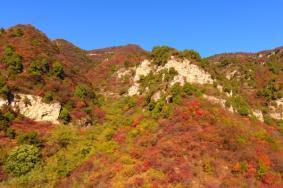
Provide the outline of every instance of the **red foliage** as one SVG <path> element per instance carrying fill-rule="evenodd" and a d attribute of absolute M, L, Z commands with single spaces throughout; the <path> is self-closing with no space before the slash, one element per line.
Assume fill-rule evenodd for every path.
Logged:
<path fill-rule="evenodd" d="M 259 156 L 259 160 L 265 167 L 269 168 L 271 165 L 271 161 L 267 155 L 266 154 L 262 154 Z"/>
<path fill-rule="evenodd" d="M 77 102 L 75 106 L 77 107 L 75 108 L 81 109 L 87 106 L 87 104 L 83 101 L 81 100 Z"/>
<path fill-rule="evenodd" d="M 271 172 L 267 172 L 264 176 L 262 180 L 263 182 L 264 183 L 270 186 L 271 185 L 275 185 L 279 183 L 280 183 L 280 175 L 275 174 Z M 283 188 L 283 185 L 281 185 L 282 186 Z"/>
<path fill-rule="evenodd" d="M 95 106 L 93 109 L 93 112 L 94 114 L 97 118 L 100 124 L 101 123 L 102 123 L 105 117 L 105 112 L 101 109 L 99 107 Z"/>
<path fill-rule="evenodd" d="M 137 178 L 139 177 L 135 178 L 134 182 L 134 186 L 138 186 L 139 187 L 143 185 L 144 183 L 144 182 L 143 178 Z"/>
<path fill-rule="evenodd" d="M 3 170 L 1 166 L 0 169 L 0 181 L 4 181 L 7 177 L 7 175 Z"/>
<path fill-rule="evenodd" d="M 134 120 L 132 124 L 131 123 L 131 127 L 135 127 L 140 124 L 140 123 L 144 118 L 143 114 L 142 116 L 140 116 L 135 119 Z"/>
<path fill-rule="evenodd" d="M 243 175 L 246 177 L 252 177 L 256 176 L 256 169 L 253 165 L 249 164 L 248 167 L 247 172 Z"/>
<path fill-rule="evenodd" d="M 125 131 L 121 130 L 119 131 L 117 131 L 117 133 L 113 135 L 112 139 L 120 144 L 123 143 L 126 138 L 127 134 Z"/>
<path fill-rule="evenodd" d="M 56 126 L 48 122 L 37 122 L 30 120 L 26 119 L 24 120 L 17 120 L 13 121 L 11 126 L 17 131 L 22 131 L 26 132 L 35 131 L 41 134 L 45 134 L 51 132 L 55 127 Z"/>
<path fill-rule="evenodd" d="M 87 116 L 88 115 L 84 112 L 78 109 L 74 109 L 73 111 L 72 109 L 71 116 L 76 119 L 80 119 Z"/>

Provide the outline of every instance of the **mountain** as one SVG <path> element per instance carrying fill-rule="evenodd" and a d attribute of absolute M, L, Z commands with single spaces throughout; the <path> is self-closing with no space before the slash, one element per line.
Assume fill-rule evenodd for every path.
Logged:
<path fill-rule="evenodd" d="M 256 53 L 227 53 L 203 58 L 194 50 L 179 51 L 169 46 L 156 46 L 149 52 L 134 44 L 93 50 L 84 50 L 63 39 L 50 40 L 45 34 L 30 25 L 17 25 L 0 31 L 0 187 L 7 187 L 283 187 L 283 76 L 283 47 Z"/>

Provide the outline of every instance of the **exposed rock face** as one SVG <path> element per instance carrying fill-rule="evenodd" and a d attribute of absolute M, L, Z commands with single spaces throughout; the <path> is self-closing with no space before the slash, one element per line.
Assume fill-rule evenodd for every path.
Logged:
<path fill-rule="evenodd" d="M 269 109 L 270 107 L 270 111 L 269 113 L 270 117 L 275 119 L 279 120 L 283 119 L 283 98 L 279 99 L 275 101 L 274 100 L 275 106 L 270 106 Z"/>
<path fill-rule="evenodd" d="M 226 102 L 226 100 L 224 99 L 218 98 L 214 96 L 209 96 L 204 94 L 203 97 L 207 100 L 213 104 L 217 104 L 221 106 L 223 108 L 225 108 L 229 111 L 233 113 L 234 112 L 235 112 L 233 108 L 234 107 L 231 107 L 227 108 L 225 104 Z"/>
<path fill-rule="evenodd" d="M 161 97 L 161 93 L 162 92 L 158 91 L 157 92 L 153 94 L 152 98 L 154 101 L 158 101 Z"/>
<path fill-rule="evenodd" d="M 151 62 L 149 60 L 145 60 L 136 68 L 136 72 L 134 78 L 134 82 L 136 82 L 140 80 L 141 76 L 145 76 L 149 74 L 153 69 L 151 66 Z"/>
<path fill-rule="evenodd" d="M 55 103 L 49 104 L 42 102 L 42 98 L 38 96 L 29 95 L 23 94 L 16 94 L 13 101 L 12 101 L 10 105 L 11 105 L 13 109 L 26 117 L 36 121 L 48 121 L 54 123 L 58 123 L 58 119 L 61 107 L 60 103 Z M 8 101 L 1 99 L 0 100 L 0 106 L 1 108 L 4 104 L 8 104 Z"/>
<path fill-rule="evenodd" d="M 237 70 L 235 70 L 226 74 L 226 78 L 229 80 L 233 77 L 234 77 L 237 72 Z"/>
<path fill-rule="evenodd" d="M 135 84 L 131 86 L 128 90 L 128 94 L 129 96 L 133 96 L 139 94 L 139 84 L 137 83 L 133 83 Z"/>
<path fill-rule="evenodd" d="M 86 127 L 91 126 L 93 122 L 92 121 L 90 117 L 84 117 L 86 118 L 82 118 L 78 120 L 76 120 L 74 125 L 76 125 L 80 127 Z"/>
<path fill-rule="evenodd" d="M 175 76 L 173 82 L 171 83 L 172 85 L 178 82 L 182 85 L 184 85 L 185 82 L 191 83 L 204 84 L 213 84 L 213 80 L 211 77 L 211 75 L 206 72 L 202 69 L 197 66 L 198 65 L 191 64 L 189 60 L 187 60 L 179 61 L 174 58 L 172 58 L 164 65 L 166 66 L 159 68 L 161 69 L 168 68 L 166 69 L 174 68 L 178 73 L 179 74 Z"/>
<path fill-rule="evenodd" d="M 209 96 L 204 94 L 203 97 L 210 102 L 214 104 L 218 104 L 219 105 L 223 108 L 225 108 L 229 111 L 233 113 L 235 112 L 235 111 L 231 105 L 228 109 L 225 104 L 226 102 L 226 100 L 224 99 L 218 98 L 214 96 Z M 263 115 L 261 111 L 257 109 L 253 110 L 252 109 L 252 113 L 259 121 L 264 122 L 264 120 Z"/>
<path fill-rule="evenodd" d="M 260 110 L 256 109 L 258 110 L 253 110 L 252 112 L 253 114 L 259 121 L 264 122 L 263 114 Z"/>
<path fill-rule="evenodd" d="M 0 108 L 5 105 L 8 105 L 8 101 L 1 98 L 0 99 Z"/>
<path fill-rule="evenodd" d="M 190 61 L 186 60 L 181 61 L 177 60 L 173 57 L 171 57 L 171 59 L 163 66 L 156 67 L 148 60 L 144 60 L 135 70 L 135 75 L 133 79 L 133 85 L 129 88 L 128 93 L 129 97 L 134 95 L 139 94 L 139 85 L 138 81 L 140 80 L 141 76 L 147 76 L 151 71 L 155 72 L 160 71 L 166 69 L 174 68 L 178 73 L 174 78 L 170 85 L 172 85 L 176 83 L 181 83 L 179 84 L 184 85 L 185 82 L 201 84 L 213 84 L 213 79 L 212 79 L 210 74 L 207 73 L 196 65 L 190 63 Z M 124 73 L 120 73 L 119 71 L 118 77 L 122 77 L 119 75 L 124 75 Z"/>
<path fill-rule="evenodd" d="M 135 71 L 135 75 L 133 79 L 133 84 L 128 90 L 128 95 L 131 96 L 140 94 L 140 84 L 138 83 L 142 75 L 143 76 L 147 76 L 151 71 L 154 73 L 166 69 L 174 68 L 178 73 L 173 79 L 169 85 L 173 85 L 176 83 L 180 83 L 181 86 L 185 84 L 185 82 L 191 83 L 202 84 L 213 84 L 214 80 L 212 79 L 211 75 L 196 65 L 192 64 L 189 60 L 185 60 L 181 61 L 171 56 L 171 59 L 163 66 L 158 67 L 152 64 L 149 60 L 145 60 L 137 67 L 132 71 Z M 271 112 L 269 114 L 272 118 L 277 119 L 283 119 L 283 99 L 276 101 L 277 108 L 273 107 L 270 108 Z M 227 100 L 213 96 L 203 95 L 203 97 L 209 101 L 214 104 L 218 104 L 222 107 L 233 113 L 236 111 L 231 107 L 227 108 L 225 105 L 226 101 Z M 254 109 L 252 113 L 258 120 L 263 122 L 264 120 L 262 112 L 260 110 Z M 157 91 L 152 97 L 153 100 L 156 101 L 161 97 L 161 91 Z M 238 72 L 235 70 L 230 73 L 226 75 L 227 79 L 231 79 Z M 118 77 L 120 78 L 125 75 L 129 74 L 128 70 L 119 73 Z M 227 98 L 234 96 L 232 90 L 230 93 L 226 93 Z M 219 85 L 218 84 L 217 89 L 221 92 L 223 92 L 223 86 Z"/>

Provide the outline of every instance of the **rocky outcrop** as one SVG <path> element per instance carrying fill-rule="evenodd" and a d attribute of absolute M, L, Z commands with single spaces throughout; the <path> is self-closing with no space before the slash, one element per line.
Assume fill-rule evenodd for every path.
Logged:
<path fill-rule="evenodd" d="M 180 83 L 180 85 L 182 85 L 186 82 L 190 83 L 205 84 L 213 84 L 213 80 L 211 77 L 211 75 L 204 71 L 204 70 L 193 64 L 188 60 L 178 60 L 173 57 L 171 57 L 171 59 L 163 66 L 158 66 L 160 67 L 155 66 L 148 60 L 144 60 L 139 66 L 135 68 L 135 74 L 133 78 L 133 83 L 131 87 L 130 87 L 128 91 L 128 95 L 131 96 L 138 94 L 139 94 L 139 85 L 138 81 L 140 80 L 141 76 L 147 76 L 151 71 L 153 72 L 157 72 L 166 69 L 174 68 L 177 72 L 178 73 L 174 78 L 170 85 L 172 85 L 176 83 Z M 118 77 L 120 77 L 126 74 L 126 71 L 122 72 L 119 72 Z"/>
<path fill-rule="evenodd" d="M 273 106 L 269 106 L 269 116 L 274 119 L 281 120 L 283 119 L 283 98 L 282 98 L 280 99 L 279 99 L 273 102 L 274 104 Z"/>
<path fill-rule="evenodd" d="M 221 106 L 223 108 L 225 108 L 229 111 L 233 113 L 234 112 L 235 112 L 232 106 L 231 105 L 228 109 L 225 104 L 226 102 L 226 100 L 224 99 L 213 96 L 209 96 L 204 94 L 203 97 L 207 100 L 213 104 L 217 104 Z"/>
<path fill-rule="evenodd" d="M 257 110 L 252 110 L 252 113 L 259 121 L 264 122 L 264 119 L 263 114 L 261 110 L 255 109 Z"/>
<path fill-rule="evenodd" d="M 207 100 L 213 104 L 217 104 L 231 112 L 234 113 L 237 111 L 231 106 L 229 108 L 225 106 L 226 100 L 224 99 L 213 96 L 209 96 L 204 94 L 203 97 Z M 256 109 L 253 109 L 255 110 L 251 110 L 253 111 L 251 112 L 253 116 L 257 118 L 259 121 L 264 122 L 263 114 L 260 110 Z"/>
<path fill-rule="evenodd" d="M 148 60 L 144 60 L 136 69 L 134 78 L 134 82 L 138 82 L 140 80 L 141 76 L 145 76 L 149 74 L 151 70 L 152 72 L 153 68 L 151 65 L 151 62 Z"/>
<path fill-rule="evenodd" d="M 4 105 L 8 105 L 9 104 L 8 101 L 1 98 L 0 99 L 0 108 L 4 106 Z"/>
<path fill-rule="evenodd" d="M 158 68 L 160 69 L 160 70 L 165 68 L 167 69 L 174 68 L 178 73 L 179 74 L 175 76 L 174 79 L 171 84 L 179 83 L 182 85 L 186 82 L 190 83 L 203 84 L 213 84 L 213 79 L 212 79 L 210 74 L 206 72 L 202 69 L 196 65 L 192 64 L 190 61 L 185 59 L 186 60 L 181 61 L 174 59 L 176 58 L 172 58 L 164 65 L 166 66 Z"/>
<path fill-rule="evenodd" d="M 16 94 L 10 104 L 5 100 L 1 99 L 0 102 L 0 106 L 1 108 L 4 104 L 9 104 L 15 111 L 19 111 L 18 112 L 26 117 L 36 121 L 48 121 L 54 123 L 58 123 L 58 119 L 61 107 L 60 103 L 53 103 L 49 104 L 42 102 L 42 98 L 38 96 L 29 95 L 23 94 Z"/>

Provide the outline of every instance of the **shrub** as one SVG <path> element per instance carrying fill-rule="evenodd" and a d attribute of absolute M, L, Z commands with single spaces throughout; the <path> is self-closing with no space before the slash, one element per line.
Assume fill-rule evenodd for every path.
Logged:
<path fill-rule="evenodd" d="M 83 85 L 77 85 L 74 92 L 74 95 L 80 98 L 83 98 L 87 96 L 87 87 Z"/>
<path fill-rule="evenodd" d="M 45 93 L 43 97 L 43 102 L 48 103 L 52 102 L 54 100 L 53 93 L 49 91 Z"/>
<path fill-rule="evenodd" d="M 13 113 L 9 111 L 6 113 L 5 114 L 5 118 L 9 121 L 11 121 L 15 119 L 15 117 Z"/>
<path fill-rule="evenodd" d="M 165 99 L 163 98 L 162 98 L 157 101 L 152 101 L 148 102 L 148 106 L 147 104 L 148 109 L 151 113 L 152 117 L 157 118 L 162 117 L 160 118 L 165 118 L 169 117 L 170 113 L 171 113 L 172 109 L 169 104 L 167 104 Z"/>
<path fill-rule="evenodd" d="M 31 105 L 31 101 L 26 95 L 23 99 L 23 103 L 24 103 L 26 107 L 30 105 Z"/>
<path fill-rule="evenodd" d="M 69 110 L 65 107 L 63 107 L 60 113 L 59 118 L 59 119 L 63 121 L 64 124 L 66 124 L 70 122 L 71 118 L 69 112 Z"/>
<path fill-rule="evenodd" d="M 4 59 L 5 63 L 9 66 L 8 68 L 10 73 L 13 74 L 17 74 L 22 72 L 23 70 L 22 57 L 19 55 L 15 53 L 15 48 L 12 46 L 8 45 L 4 50 Z"/>
<path fill-rule="evenodd" d="M 24 35 L 24 33 L 22 29 L 20 28 L 15 28 L 12 35 L 14 37 L 20 37 Z"/>
<path fill-rule="evenodd" d="M 185 83 L 183 87 L 183 89 L 184 93 L 190 96 L 191 95 L 195 95 L 199 96 L 201 95 L 201 91 L 199 90 L 198 89 L 198 88 L 188 83 Z"/>
<path fill-rule="evenodd" d="M 240 115 L 244 116 L 248 116 L 250 113 L 250 108 L 248 104 L 244 98 L 241 96 L 238 95 L 231 97 L 227 100 L 225 105 L 229 107 L 232 106 Z"/>
<path fill-rule="evenodd" d="M 42 70 L 41 65 L 37 62 L 39 61 L 32 61 L 32 63 L 30 65 L 28 70 L 30 74 L 35 75 L 41 75 L 42 74 Z"/>
<path fill-rule="evenodd" d="M 53 63 L 52 67 L 52 71 L 53 75 L 57 77 L 57 78 L 64 79 L 65 74 L 64 71 L 62 64 L 60 62 L 56 61 L 57 62 Z"/>
<path fill-rule="evenodd" d="M 197 51 L 193 50 L 190 50 L 186 49 L 181 52 L 181 56 L 184 58 L 195 60 L 200 62 L 201 61 L 201 57 L 199 53 Z"/>
<path fill-rule="evenodd" d="M 24 144 L 33 145 L 39 147 L 43 144 L 42 143 L 41 140 L 39 140 L 37 132 L 30 132 L 28 133 L 23 133 L 18 136 L 17 141 L 20 144 Z"/>
<path fill-rule="evenodd" d="M 279 62 L 271 61 L 273 62 L 268 62 L 267 64 L 270 71 L 275 74 L 279 74 L 279 73 L 282 69 L 282 67 L 281 67 Z"/>
<path fill-rule="evenodd" d="M 57 128 L 51 136 L 50 139 L 50 141 L 58 145 L 59 145 L 60 148 L 64 148 L 68 146 L 69 144 L 73 143 L 76 137 L 75 132 L 71 129 L 67 128 L 64 126 L 58 126 Z"/>
<path fill-rule="evenodd" d="M 8 129 L 7 127 L 6 134 L 10 139 L 14 139 L 16 135 L 15 130 L 9 127 Z"/>
<path fill-rule="evenodd" d="M 173 80 L 173 79 L 177 74 L 178 76 L 178 72 L 172 67 L 167 71 L 165 72 L 164 81 L 170 82 L 169 81 Z"/>
<path fill-rule="evenodd" d="M 179 83 L 175 83 L 171 88 L 172 99 L 173 103 L 177 103 L 181 100 L 182 88 Z"/>
<path fill-rule="evenodd" d="M 5 131 L 6 133 L 6 131 L 9 127 L 10 126 L 9 122 L 5 119 L 0 119 L 0 131 Z"/>
<path fill-rule="evenodd" d="M 159 66 L 162 65 L 164 65 L 170 57 L 171 56 L 178 51 L 176 51 L 176 50 L 167 46 L 155 46 L 152 50 L 150 54 L 150 58 L 153 62 L 155 64 Z"/>
<path fill-rule="evenodd" d="M 31 171 L 40 160 L 40 152 L 38 148 L 32 145 L 21 145 L 12 150 L 8 156 L 7 160 L 5 162 L 4 166 L 7 171 L 12 173 L 17 176 L 20 176 L 25 174 Z"/>
<path fill-rule="evenodd" d="M 10 123 L 8 119 L 1 113 L 3 112 L 0 112 L 0 131 L 2 131 L 6 132 L 9 127 L 10 127 Z"/>
<path fill-rule="evenodd" d="M 262 179 L 268 170 L 268 169 L 264 163 L 260 162 L 259 165 L 257 172 L 257 175 L 259 179 Z"/>
<path fill-rule="evenodd" d="M 12 74 L 12 75 L 21 73 L 23 70 L 22 57 L 17 55 L 12 57 L 14 58 L 10 60 L 9 65 L 9 73 Z"/>
<path fill-rule="evenodd" d="M 49 73 L 50 69 L 48 60 L 44 58 L 42 59 L 41 59 L 40 63 L 41 61 L 40 65 L 41 63 L 41 68 L 42 72 L 47 73 Z"/>
<path fill-rule="evenodd" d="M 275 100 L 281 98 L 282 96 L 282 94 L 280 90 L 281 90 L 281 87 L 275 84 L 275 80 L 271 80 L 265 87 L 257 92 L 258 97 L 259 96 L 262 96 L 266 98 L 267 101 Z"/>
<path fill-rule="evenodd" d="M 0 97 L 5 98 L 3 99 L 8 99 L 10 94 L 11 94 L 11 92 L 8 86 L 6 85 L 5 84 L 2 88 L 0 85 Z"/>

